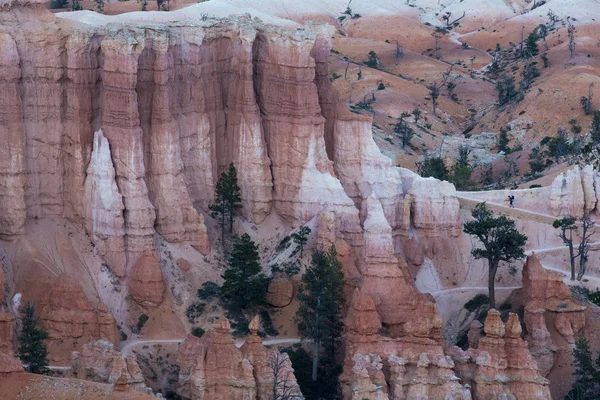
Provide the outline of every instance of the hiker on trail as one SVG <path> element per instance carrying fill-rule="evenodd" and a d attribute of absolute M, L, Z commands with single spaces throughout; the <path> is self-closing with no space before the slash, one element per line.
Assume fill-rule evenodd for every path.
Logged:
<path fill-rule="evenodd" d="M 511 209 L 512 208 L 514 208 L 514 199 L 515 199 L 514 195 L 509 195 L 508 197 Z"/>

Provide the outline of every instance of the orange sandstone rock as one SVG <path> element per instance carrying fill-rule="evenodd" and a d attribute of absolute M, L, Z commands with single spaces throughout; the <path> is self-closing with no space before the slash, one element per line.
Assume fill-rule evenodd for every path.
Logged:
<path fill-rule="evenodd" d="M 134 300 L 144 306 L 149 307 L 154 307 L 159 305 L 163 299 L 165 288 L 162 274 L 161 265 L 151 251 L 146 251 L 133 267 L 130 273 L 128 284 L 130 293 Z"/>

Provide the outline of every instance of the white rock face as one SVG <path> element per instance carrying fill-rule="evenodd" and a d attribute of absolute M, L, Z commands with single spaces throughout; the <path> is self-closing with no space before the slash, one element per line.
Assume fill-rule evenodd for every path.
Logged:
<path fill-rule="evenodd" d="M 371 194 L 366 201 L 367 217 L 363 225 L 364 229 L 364 254 L 366 258 L 376 258 L 389 257 L 393 256 L 394 252 L 392 233 L 392 229 L 385 216 L 382 205 L 375 195 Z"/>
<path fill-rule="evenodd" d="M 592 165 L 588 164 L 581 171 L 581 179 L 585 202 L 584 205 L 584 209 L 586 213 L 593 211 L 596 207 L 597 202 L 595 189 L 594 184 L 594 169 Z"/>
<path fill-rule="evenodd" d="M 582 174 L 578 165 L 573 168 L 563 173 L 556 177 L 551 186 L 549 198 L 550 209 L 553 215 L 559 217 L 573 216 L 579 218 L 583 215 L 586 206 L 584 189 L 582 183 Z M 586 178 L 588 189 L 590 191 L 589 178 Z M 595 202 L 595 195 L 593 198 Z"/>
<path fill-rule="evenodd" d="M 125 224 L 123 216 L 124 204 L 115 179 L 115 169 L 113 165 L 109 143 L 101 129 L 94 134 L 93 150 L 90 163 L 87 170 L 87 177 L 84 184 L 84 212 L 87 231 L 92 237 L 98 252 L 116 275 L 121 277 L 125 276 L 126 259 L 124 238 L 125 232 Z"/>
<path fill-rule="evenodd" d="M 413 181 L 412 187 L 408 193 L 411 200 L 411 212 L 413 225 L 417 228 L 424 230 L 427 236 L 436 236 L 443 232 L 456 236 L 460 233 L 459 204 L 454 186 L 446 181 L 442 181 L 432 178 L 418 178 Z"/>

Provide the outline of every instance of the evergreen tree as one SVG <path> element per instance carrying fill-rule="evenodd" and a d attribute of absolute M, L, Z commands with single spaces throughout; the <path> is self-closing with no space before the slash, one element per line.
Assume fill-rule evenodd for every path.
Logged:
<path fill-rule="evenodd" d="M 220 291 L 221 298 L 230 310 L 255 308 L 254 307 L 265 304 L 265 296 L 269 280 L 261 271 L 260 259 L 257 245 L 253 242 L 248 234 L 244 234 L 241 238 L 234 246 L 228 261 L 228 267 L 222 275 L 224 281 Z"/>
<path fill-rule="evenodd" d="M 22 362 L 28 365 L 27 370 L 32 373 L 39 374 L 46 373 L 48 364 L 47 355 L 47 347 L 45 341 L 48 337 L 48 332 L 37 327 L 38 318 L 35 317 L 35 307 L 31 302 L 26 302 L 26 304 L 19 310 L 23 316 L 22 321 L 22 329 L 21 333 L 18 337 L 19 345 L 17 353 Z"/>
<path fill-rule="evenodd" d="M 423 177 L 433 177 L 440 180 L 449 180 L 449 171 L 441 157 L 429 157 L 417 163 L 417 169 L 419 174 Z"/>
<path fill-rule="evenodd" d="M 508 146 L 509 144 L 509 140 L 508 135 L 506 129 L 502 128 L 501 127 L 500 132 L 498 139 L 498 150 L 503 152 L 508 155 L 511 151 L 510 147 Z"/>
<path fill-rule="evenodd" d="M 99 13 L 103 13 L 104 11 L 104 0 L 95 0 L 96 4 L 97 10 Z"/>
<path fill-rule="evenodd" d="M 596 360 L 596 363 L 593 362 L 592 355 L 588 342 L 585 337 L 581 336 L 576 342 L 576 346 L 573 350 L 573 361 L 575 381 L 570 391 L 564 399 L 582 400 L 595 399 L 600 398 L 600 354 Z"/>
<path fill-rule="evenodd" d="M 538 39 L 537 35 L 535 31 L 532 31 L 527 38 L 526 43 L 526 48 L 528 52 L 531 56 L 534 56 L 538 54 L 539 50 L 538 51 L 537 39 Z"/>
<path fill-rule="evenodd" d="M 463 227 L 463 231 L 468 234 L 476 237 L 482 244 L 484 248 L 473 248 L 472 255 L 477 259 L 484 258 L 488 260 L 489 277 L 488 284 L 489 292 L 490 308 L 495 308 L 495 278 L 500 261 L 510 262 L 524 257 L 524 246 L 527 241 L 527 237 L 516 230 L 514 221 L 504 216 L 494 217 L 492 213 L 488 208 L 485 202 L 479 204 L 473 209 L 471 214 L 474 220 L 464 223 Z"/>
<path fill-rule="evenodd" d="M 528 155 L 531 177 L 535 178 L 539 172 L 543 171 L 545 167 L 545 164 L 543 159 L 543 155 L 540 151 L 538 147 L 534 147 L 529 155 Z"/>
<path fill-rule="evenodd" d="M 575 254 L 573 242 L 573 231 L 577 231 L 576 218 L 574 217 L 565 217 L 559 220 L 555 220 L 553 223 L 553 227 L 560 230 L 559 236 L 565 244 L 569 249 L 571 269 L 571 280 L 575 280 L 575 259 L 579 256 Z"/>
<path fill-rule="evenodd" d="M 230 163 L 228 172 L 222 172 L 221 176 L 216 185 L 216 200 L 215 204 L 209 205 L 212 217 L 218 219 L 220 225 L 222 230 L 222 239 L 224 239 L 224 233 L 227 222 L 229 223 L 229 232 L 232 233 L 233 227 L 233 222 L 238 212 L 238 210 L 242 208 L 240 190 L 237 181 L 237 172 L 233 163 Z"/>
<path fill-rule="evenodd" d="M 411 143 L 412 138 L 415 134 L 414 130 L 410 127 L 406 121 L 410 114 L 406 112 L 403 112 L 394 126 L 393 132 L 400 137 L 402 143 L 402 147 L 404 148 Z"/>
<path fill-rule="evenodd" d="M 456 189 L 464 191 L 469 190 L 473 190 L 476 186 L 475 182 L 471 179 L 472 175 L 472 168 L 468 160 L 468 157 L 471 152 L 470 148 L 466 146 L 460 146 L 456 161 L 452 169 L 452 173 L 449 178 L 449 181 L 455 185 Z"/>
<path fill-rule="evenodd" d="M 335 366 L 335 353 L 343 327 L 342 307 L 345 301 L 343 293 L 344 279 L 341 263 L 337 259 L 336 248 L 332 246 L 328 251 L 314 250 L 312 256 L 312 263 L 303 276 L 297 297 L 299 303 L 299 307 L 295 317 L 301 338 L 313 340 L 313 352 L 312 381 L 317 381 L 317 375 L 320 351 L 324 350 L 328 360 Z"/>
<path fill-rule="evenodd" d="M 300 257 L 304 256 L 303 255 L 303 250 L 308 240 L 308 235 L 310 234 L 311 230 L 310 228 L 306 226 L 302 226 L 296 233 L 292 234 L 293 241 L 298 245 L 300 246 L 300 253 L 301 251 Z"/>
<path fill-rule="evenodd" d="M 82 7 L 79 0 L 72 0 L 72 11 L 77 11 L 82 10 Z"/>

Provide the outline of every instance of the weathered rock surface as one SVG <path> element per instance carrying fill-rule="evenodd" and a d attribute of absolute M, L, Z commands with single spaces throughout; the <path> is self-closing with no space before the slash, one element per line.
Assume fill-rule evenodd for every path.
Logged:
<path fill-rule="evenodd" d="M 293 298 L 294 292 L 294 286 L 292 280 L 286 275 L 282 273 L 275 273 L 268 287 L 266 298 L 267 303 L 275 307 L 284 307 L 290 304 Z"/>
<path fill-rule="evenodd" d="M 18 372 L 23 372 L 23 368 L 21 364 L 20 360 L 14 357 L 9 354 L 0 351 L 0 375 L 3 374 Z"/>
<path fill-rule="evenodd" d="M 225 399 L 233 399 L 240 400 L 254 398 L 261 400 L 266 400 L 272 397 L 273 389 L 273 369 L 271 365 L 275 360 L 279 360 L 281 364 L 281 377 L 288 377 L 291 393 L 297 394 L 302 398 L 295 379 L 289 358 L 285 356 L 274 360 L 273 355 L 276 351 L 266 349 L 257 334 L 260 321 L 256 317 L 250 324 L 251 335 L 240 349 L 237 348 L 230 333 L 230 323 L 225 317 L 215 321 L 213 330 L 199 338 L 189 335 L 180 347 L 177 361 L 180 368 L 178 394 L 184 398 L 212 400 Z"/>
<path fill-rule="evenodd" d="M 0 264 L 0 307 L 4 304 L 5 300 L 6 292 L 5 288 L 7 283 L 2 264 Z"/>
<path fill-rule="evenodd" d="M 0 352 L 10 355 L 12 355 L 15 344 L 16 321 L 14 316 L 7 312 L 0 312 Z"/>
<path fill-rule="evenodd" d="M 577 164 L 571 169 L 557 176 L 551 185 L 549 199 L 550 209 L 553 215 L 561 217 L 573 216 L 579 219 L 589 207 L 596 202 L 596 196 L 589 191 L 593 189 L 593 171 L 591 166 L 587 167 L 582 172 Z M 590 198 L 585 198 L 587 194 Z"/>
<path fill-rule="evenodd" d="M 115 350 L 113 344 L 103 340 L 84 344 L 83 348 L 81 352 L 73 352 L 71 361 L 73 374 L 80 379 L 112 384 L 116 386 L 120 386 L 121 391 L 125 387 L 144 392 L 148 390 L 144 382 L 144 377 L 134 355 L 130 355 L 124 358 L 121 353 Z"/>
<path fill-rule="evenodd" d="M 133 299 L 137 302 L 146 307 L 154 307 L 159 305 L 163 299 L 165 287 L 160 263 L 152 253 L 151 251 L 145 251 L 136 264 L 132 267 L 128 281 L 129 291 Z"/>
<path fill-rule="evenodd" d="M 488 313 L 484 326 L 486 336 L 480 339 L 478 348 L 465 351 L 455 347 L 448 351 L 456 364 L 456 373 L 462 380 L 472 386 L 473 398 L 478 399 L 500 398 L 515 399 L 551 399 L 548 381 L 540 375 L 537 365 L 527 348 L 527 344 L 520 338 L 522 333 L 520 323 L 516 314 L 511 313 L 506 324 L 503 323 L 498 312 L 492 308 Z"/>
<path fill-rule="evenodd" d="M 59 349 L 62 342 L 67 341 L 84 343 L 101 339 L 114 343 L 118 343 L 118 337 L 115 320 L 104 304 L 100 303 L 95 306 L 85 295 L 75 275 L 61 274 L 56 279 L 50 292 L 42 300 L 39 314 L 41 325 L 49 334 L 49 351 L 51 355 Z"/>

